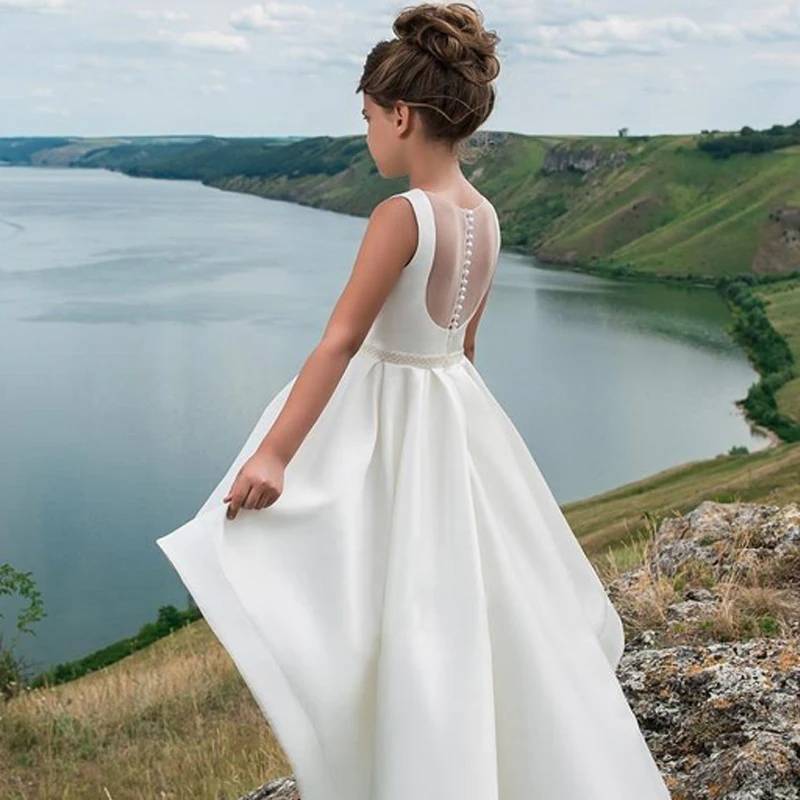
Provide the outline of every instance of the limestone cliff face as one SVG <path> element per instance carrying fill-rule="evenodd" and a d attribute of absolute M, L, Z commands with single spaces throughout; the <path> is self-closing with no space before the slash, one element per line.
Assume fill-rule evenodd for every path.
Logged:
<path fill-rule="evenodd" d="M 555 146 L 549 150 L 545 156 L 542 168 L 544 174 L 572 171 L 586 174 L 600 167 L 616 168 L 624 165 L 628 159 L 628 153 L 624 151 L 609 151 L 594 145 L 576 147 L 566 144 Z"/>
<path fill-rule="evenodd" d="M 704 502 L 690 513 L 665 519 L 649 544 L 642 565 L 618 576 L 606 586 L 626 625 L 626 649 L 616 674 L 675 800 L 798 800 L 800 793 L 800 506 Z M 255 789 L 245 800 L 298 800 L 295 778 L 288 776 Z"/>

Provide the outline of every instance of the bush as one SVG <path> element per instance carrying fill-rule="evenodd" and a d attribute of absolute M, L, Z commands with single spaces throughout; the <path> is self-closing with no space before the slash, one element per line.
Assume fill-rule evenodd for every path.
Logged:
<path fill-rule="evenodd" d="M 775 277 L 769 276 L 768 280 L 751 274 L 732 277 L 724 276 L 717 281 L 717 288 L 730 305 L 734 319 L 731 331 L 734 338 L 745 346 L 749 357 L 761 375 L 761 379 L 750 387 L 743 404 L 750 418 L 774 432 L 786 442 L 800 441 L 800 424 L 791 418 L 779 412 L 775 396 L 776 391 L 795 376 L 794 356 L 786 340 L 772 327 L 765 310 L 766 304 L 751 292 L 750 286 L 774 281 Z"/>
<path fill-rule="evenodd" d="M 738 134 L 714 137 L 705 137 L 699 140 L 697 144 L 698 148 L 718 159 L 725 159 L 739 153 L 747 152 L 756 154 L 800 144 L 800 119 L 791 125 L 787 126 L 776 124 L 762 131 L 758 131 L 748 126 L 742 127 Z"/>

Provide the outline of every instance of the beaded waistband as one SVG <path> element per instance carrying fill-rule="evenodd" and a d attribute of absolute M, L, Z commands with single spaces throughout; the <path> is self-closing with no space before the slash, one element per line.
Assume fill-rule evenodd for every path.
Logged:
<path fill-rule="evenodd" d="M 364 351 L 374 356 L 380 360 L 421 367 L 429 367 L 444 366 L 456 363 L 467 357 L 463 350 L 442 354 L 424 354 L 382 349 L 365 342 L 361 346 L 359 352 Z"/>

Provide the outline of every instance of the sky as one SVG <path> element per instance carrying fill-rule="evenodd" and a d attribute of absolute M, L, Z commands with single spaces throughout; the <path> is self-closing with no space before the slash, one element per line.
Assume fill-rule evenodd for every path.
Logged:
<path fill-rule="evenodd" d="M 392 38 L 391 21 L 404 5 L 363 0 L 249 3 L 233 0 L 0 0 L 0 136 L 70 135 L 87 136 L 206 134 L 222 136 L 299 136 L 364 134 L 363 97 L 355 92 L 367 53 L 377 41 Z M 487 26 L 500 36 L 496 107 L 482 129 L 530 134 L 614 135 L 623 126 L 630 135 L 697 132 L 703 129 L 737 130 L 744 125 L 760 128 L 800 119 L 800 0 L 530 0 L 510 2 L 477 2 Z"/>

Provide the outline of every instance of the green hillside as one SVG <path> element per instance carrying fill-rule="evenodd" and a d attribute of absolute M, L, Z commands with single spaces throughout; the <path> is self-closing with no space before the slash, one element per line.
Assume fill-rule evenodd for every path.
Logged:
<path fill-rule="evenodd" d="M 757 155 L 745 153 L 723 160 L 714 159 L 698 148 L 690 138 L 659 137 L 625 151 L 629 158 L 623 167 L 607 170 L 588 181 L 580 180 L 562 189 L 568 197 L 569 210 L 550 226 L 537 249 L 560 259 L 583 261 L 602 260 L 660 274 L 692 273 L 714 277 L 725 274 L 782 272 L 800 268 L 800 146 Z M 554 184 L 566 184 L 560 175 L 546 180 L 545 191 L 553 192 Z"/>

